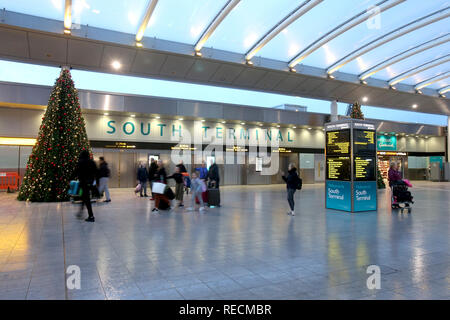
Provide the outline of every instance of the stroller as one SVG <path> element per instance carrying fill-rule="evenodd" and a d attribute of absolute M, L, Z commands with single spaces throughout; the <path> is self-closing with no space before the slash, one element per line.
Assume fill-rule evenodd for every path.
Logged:
<path fill-rule="evenodd" d="M 392 209 L 406 208 L 410 213 L 411 209 L 410 204 L 414 204 L 413 197 L 410 191 L 408 191 L 408 186 L 412 187 L 408 180 L 401 180 L 392 184 L 391 189 L 392 189 L 391 198 L 391 205 Z"/>

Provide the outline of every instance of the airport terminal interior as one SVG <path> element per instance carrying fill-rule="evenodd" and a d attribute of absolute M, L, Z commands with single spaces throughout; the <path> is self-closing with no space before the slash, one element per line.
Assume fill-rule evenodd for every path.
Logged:
<path fill-rule="evenodd" d="M 60 0 L 32 1 L 0 0 L 0 300 L 368 300 L 450 299 L 450 135 L 450 2 L 409 0 L 275 0 L 197 0 L 114 0 Z"/>

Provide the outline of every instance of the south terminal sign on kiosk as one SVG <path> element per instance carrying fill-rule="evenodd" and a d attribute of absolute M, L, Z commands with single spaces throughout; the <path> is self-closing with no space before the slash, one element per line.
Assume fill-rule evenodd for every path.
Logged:
<path fill-rule="evenodd" d="M 354 212 L 377 210 L 377 196 L 376 169 L 377 165 L 376 156 L 376 130 L 373 124 L 360 120 L 350 119 L 329 123 L 325 125 L 326 137 L 326 145 L 325 149 L 326 157 L 326 171 L 325 198 L 326 208 Z"/>

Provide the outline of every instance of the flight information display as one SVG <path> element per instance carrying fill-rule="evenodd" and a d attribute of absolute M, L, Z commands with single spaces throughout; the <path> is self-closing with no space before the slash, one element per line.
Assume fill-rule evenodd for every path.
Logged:
<path fill-rule="evenodd" d="M 354 180 L 357 181 L 374 181 L 375 179 L 375 157 L 354 156 Z"/>
<path fill-rule="evenodd" d="M 351 177 L 351 168 L 350 157 L 346 156 L 339 157 L 327 157 L 326 162 L 327 160 L 327 180 L 335 180 L 350 181 Z"/>
<path fill-rule="evenodd" d="M 326 131 L 326 151 L 327 155 L 333 155 L 350 154 L 350 132 L 349 128 L 344 130 L 334 131 Z"/>
<path fill-rule="evenodd" d="M 354 155 L 375 155 L 376 151 L 376 135 L 374 130 L 354 129 L 353 133 Z"/>

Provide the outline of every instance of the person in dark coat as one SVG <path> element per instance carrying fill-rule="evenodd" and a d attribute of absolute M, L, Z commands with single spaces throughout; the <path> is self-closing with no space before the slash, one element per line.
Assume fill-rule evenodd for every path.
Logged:
<path fill-rule="evenodd" d="M 149 179 L 151 189 L 155 180 L 155 176 L 158 169 L 158 167 L 157 163 L 155 159 L 151 159 L 151 161 L 149 169 Z M 154 194 L 153 196 L 153 191 L 152 194 L 152 199 L 150 200 L 153 200 Z"/>
<path fill-rule="evenodd" d="M 154 176 L 154 180 L 162 183 L 167 184 L 167 174 L 163 164 L 162 160 L 158 160 L 157 163 L 158 168 Z"/>
<path fill-rule="evenodd" d="M 91 204 L 90 193 L 97 175 L 97 167 L 95 163 L 91 158 L 89 152 L 84 149 L 80 154 L 78 163 L 76 169 L 76 175 L 78 178 L 82 192 L 82 202 L 81 213 L 83 210 L 84 206 L 86 206 L 88 213 L 88 218 L 84 220 L 90 222 L 94 222 L 95 220 Z"/>
<path fill-rule="evenodd" d="M 210 167 L 208 173 L 208 177 L 209 185 L 211 185 L 212 186 L 210 187 L 219 188 L 220 178 L 219 173 L 219 169 L 216 163 L 214 162 Z"/>
<path fill-rule="evenodd" d="M 282 179 L 286 182 L 287 190 L 287 199 L 290 207 L 290 211 L 287 213 L 293 216 L 295 215 L 294 208 L 295 203 L 294 202 L 294 195 L 297 189 L 297 187 L 299 182 L 299 178 L 296 167 L 293 163 L 290 163 L 288 167 L 288 174 L 286 177 L 284 172 L 282 172 Z"/>
<path fill-rule="evenodd" d="M 110 171 L 108 167 L 108 165 L 103 156 L 99 158 L 100 162 L 98 174 L 99 180 L 99 193 L 101 194 L 105 193 L 106 200 L 105 198 L 104 202 L 111 202 L 110 194 L 109 192 L 108 183 L 110 175 Z"/>
<path fill-rule="evenodd" d="M 186 173 L 187 171 L 186 167 L 185 167 L 182 159 L 179 164 L 176 165 L 176 168 L 177 166 L 180 170 L 180 173 Z"/>
<path fill-rule="evenodd" d="M 147 192 L 147 182 L 149 178 L 149 175 L 147 170 L 144 164 L 141 162 L 138 169 L 137 174 L 137 179 L 141 185 L 140 194 L 141 197 L 148 197 Z M 144 196 L 143 193 L 142 193 L 144 190 Z"/>

